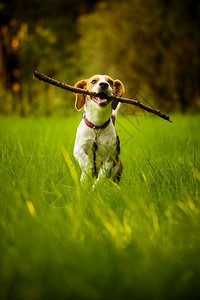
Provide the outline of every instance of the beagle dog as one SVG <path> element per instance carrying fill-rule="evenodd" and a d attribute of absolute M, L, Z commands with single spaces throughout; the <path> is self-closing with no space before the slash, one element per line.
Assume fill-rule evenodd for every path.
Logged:
<path fill-rule="evenodd" d="M 121 175 L 123 166 L 120 160 L 120 142 L 114 126 L 118 103 L 119 102 L 81 94 L 76 94 L 76 99 L 75 106 L 78 111 L 84 107 L 84 116 L 78 127 L 76 137 L 74 149 L 74 156 L 78 162 L 82 171 L 80 182 L 84 185 L 91 177 L 95 178 L 93 188 L 101 181 L 107 178 L 112 178 L 114 182 L 118 183 Z M 82 80 L 76 83 L 74 87 L 85 89 L 93 92 L 106 94 L 109 96 L 115 95 L 121 97 L 124 92 L 124 87 L 121 81 L 112 79 L 112 78 L 106 75 L 95 75 L 86 80 Z"/>

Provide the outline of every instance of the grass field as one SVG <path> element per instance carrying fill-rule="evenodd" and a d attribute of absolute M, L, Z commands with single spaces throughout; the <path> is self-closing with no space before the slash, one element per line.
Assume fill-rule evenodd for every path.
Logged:
<path fill-rule="evenodd" d="M 0 126 L 0 249 L 0 299 L 164 299 L 197 299 L 200 294 L 200 141 L 200 116 L 172 116 L 173 124 L 149 115 L 143 118 L 125 117 L 118 117 L 117 130 L 121 140 L 121 154 L 124 167 L 123 176 L 119 187 L 108 182 L 94 191 L 80 189 L 79 182 L 80 170 L 72 155 L 76 129 L 81 117 L 58 120 L 50 119 L 0 119 Z"/>

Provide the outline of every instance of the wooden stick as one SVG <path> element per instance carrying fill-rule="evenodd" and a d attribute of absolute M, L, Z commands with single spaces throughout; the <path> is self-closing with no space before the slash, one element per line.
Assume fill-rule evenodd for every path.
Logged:
<path fill-rule="evenodd" d="M 79 88 L 74 87 L 56 80 L 44 74 L 43 74 L 36 71 L 35 70 L 33 78 L 36 78 L 50 84 L 75 93 L 79 93 L 92 96 L 95 97 L 99 97 L 110 100 L 116 100 L 122 103 L 125 103 L 134 105 L 139 107 L 164 119 L 172 123 L 172 120 L 170 120 L 169 116 L 166 115 L 158 110 L 146 105 L 142 103 L 138 100 L 135 100 L 127 98 L 117 97 L 113 96 L 109 96 L 103 93 L 98 94 L 94 92 L 91 92 L 87 90 Z"/>

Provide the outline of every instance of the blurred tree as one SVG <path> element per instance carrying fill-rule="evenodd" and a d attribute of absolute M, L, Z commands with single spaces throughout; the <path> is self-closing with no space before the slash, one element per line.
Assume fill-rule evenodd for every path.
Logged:
<path fill-rule="evenodd" d="M 122 80 L 126 85 L 127 96 L 134 97 L 140 91 L 151 103 L 155 100 L 158 106 L 165 109 L 184 110 L 191 108 L 200 109 L 200 72 L 200 4 L 198 0 L 176 0 L 172 1 L 160 0 L 127 0 L 123 1 L 105 0 L 101 1 L 83 0 L 78 1 L 70 0 L 49 0 L 48 2 L 39 0 L 0 0 L 0 112 L 6 114 L 14 112 L 21 115 L 36 114 L 65 114 L 69 112 L 75 95 L 32 81 L 32 74 L 35 69 L 61 80 L 72 84 L 84 76 L 89 77 L 96 73 L 107 73 Z"/>
<path fill-rule="evenodd" d="M 98 3 L 95 11 L 88 16 L 83 16 L 80 18 L 81 28 L 80 53 L 83 63 L 83 75 L 92 74 L 100 72 L 113 74 L 121 79 L 126 83 L 127 93 L 130 96 L 136 94 L 138 90 L 142 91 L 150 100 L 154 99 L 166 109 L 180 109 L 183 111 L 191 107 L 200 108 L 200 87 L 199 83 L 200 57 L 200 2 L 196 0 L 187 0 L 183 1 L 179 0 L 170 1 L 160 0 L 150 0 L 146 1 L 138 0 L 129 0 L 118 2 L 113 0 Z"/>
<path fill-rule="evenodd" d="M 37 69 L 52 76 L 60 77 L 62 80 L 73 83 L 73 79 L 77 75 L 79 64 L 74 58 L 74 54 L 76 51 L 76 42 L 78 39 L 78 33 L 76 19 L 79 15 L 91 10 L 95 1 L 85 0 L 78 1 L 68 0 L 49 0 L 48 2 L 37 0 L 0 0 L 0 74 L 1 78 L 0 95 L 2 100 L 0 110 L 18 110 L 18 113 L 24 115 L 38 110 L 39 113 L 44 111 L 48 115 L 55 111 L 56 102 L 58 98 L 56 95 L 60 95 L 62 99 L 65 94 L 60 91 L 55 91 L 51 88 L 38 84 L 34 84 L 32 77 L 33 71 Z M 13 98 L 13 102 L 14 106 L 5 107 L 6 103 L 5 96 L 8 101 L 8 95 L 12 95 L 9 99 Z M 56 106 L 67 111 L 68 105 L 64 100 Z M 72 98 L 71 94 L 67 94 L 67 97 Z M 9 94 L 9 89 L 13 94 Z"/>

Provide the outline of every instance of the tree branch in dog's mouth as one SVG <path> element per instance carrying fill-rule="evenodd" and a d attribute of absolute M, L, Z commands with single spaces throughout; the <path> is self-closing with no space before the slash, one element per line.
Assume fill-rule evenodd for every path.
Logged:
<path fill-rule="evenodd" d="M 101 105 L 106 105 L 104 101 L 109 101 L 116 100 L 123 103 L 130 104 L 134 105 L 141 108 L 162 118 L 172 123 L 172 120 L 166 115 L 159 110 L 153 108 L 142 103 L 138 100 L 134 100 L 132 99 L 119 97 L 111 96 L 111 97 L 105 94 L 101 93 L 102 94 L 97 94 L 84 89 L 74 87 L 56 80 L 47 76 L 47 75 L 35 71 L 34 74 L 33 78 L 38 78 L 38 79 L 53 85 L 69 91 L 71 92 L 88 95 L 93 97 L 97 102 L 102 103 Z M 99 100 L 96 99 L 101 99 Z"/>

